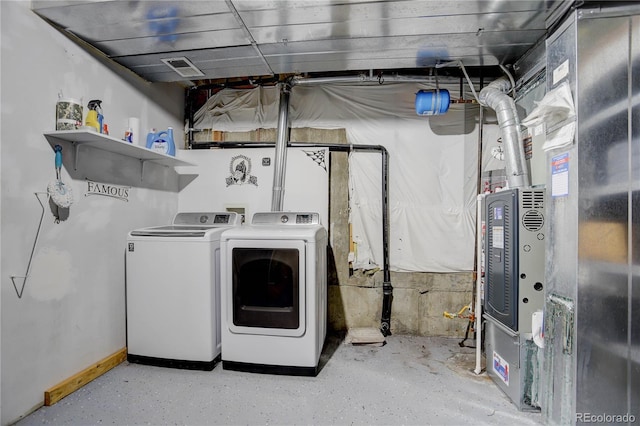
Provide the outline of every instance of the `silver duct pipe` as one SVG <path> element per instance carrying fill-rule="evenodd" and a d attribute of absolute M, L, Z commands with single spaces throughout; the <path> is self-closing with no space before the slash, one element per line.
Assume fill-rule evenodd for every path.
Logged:
<path fill-rule="evenodd" d="M 514 100 L 506 94 L 512 87 L 511 82 L 506 77 L 502 77 L 490 83 L 490 84 L 480 91 L 478 100 L 481 105 L 486 106 L 495 110 L 500 128 L 504 145 L 506 157 L 506 166 L 507 180 L 510 188 L 527 187 L 531 186 L 520 131 L 520 124 Z"/>
<path fill-rule="evenodd" d="M 360 74 L 356 76 L 334 77 L 312 78 L 307 78 L 298 76 L 294 76 L 289 80 L 292 85 L 309 86 L 313 85 L 343 83 L 362 83 L 367 81 L 367 76 L 364 74 Z"/>
<path fill-rule="evenodd" d="M 302 86 L 306 86 L 326 84 L 351 83 L 366 83 L 375 84 L 398 83 L 436 83 L 436 76 L 430 76 L 381 75 L 366 74 L 360 73 L 362 74 L 352 76 L 313 78 L 307 78 L 299 76 L 294 76 L 289 80 L 292 86 L 298 85 Z M 450 77 L 437 77 L 439 83 L 443 84 L 452 83 L 458 84 L 458 79 Z"/>
<path fill-rule="evenodd" d="M 280 96 L 277 135 L 275 150 L 273 189 L 271 211 L 282 211 L 283 207 L 284 191 L 287 153 L 287 146 L 289 139 L 289 109 L 290 87 L 287 83 L 279 83 L 280 91 Z"/>

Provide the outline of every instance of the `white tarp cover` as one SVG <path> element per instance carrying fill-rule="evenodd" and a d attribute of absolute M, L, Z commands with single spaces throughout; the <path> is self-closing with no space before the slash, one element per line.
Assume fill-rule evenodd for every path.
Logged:
<path fill-rule="evenodd" d="M 289 119 L 292 128 L 345 129 L 349 143 L 356 145 L 383 145 L 389 152 L 389 170 L 390 268 L 394 271 L 445 272 L 471 271 L 474 267 L 477 158 L 477 131 L 464 135 L 437 135 L 430 129 L 429 118 L 417 116 L 414 105 L 417 90 L 434 88 L 416 83 L 398 83 L 383 85 L 298 85 L 293 87 L 290 98 Z M 354 267 L 358 269 L 382 268 L 382 264 L 381 154 L 355 151 L 350 156 L 350 203 L 353 238 L 357 245 Z M 250 90 L 225 89 L 213 95 L 195 115 L 194 128 L 226 131 L 248 131 L 260 128 L 277 128 L 279 87 L 261 87 Z"/>

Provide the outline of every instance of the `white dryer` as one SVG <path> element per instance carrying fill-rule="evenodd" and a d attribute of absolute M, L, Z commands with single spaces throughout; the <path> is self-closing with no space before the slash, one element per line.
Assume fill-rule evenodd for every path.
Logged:
<path fill-rule="evenodd" d="M 187 369 L 212 370 L 220 357 L 220 236 L 224 230 L 241 225 L 242 217 L 234 212 L 181 212 L 176 215 L 171 225 L 145 228 L 131 231 L 128 236 L 126 254 L 126 296 L 128 361 L 137 363 Z"/>
<path fill-rule="evenodd" d="M 226 230 L 221 237 L 222 308 L 222 364 L 224 369 L 279 374 L 317 376 L 320 356 L 326 336 L 327 316 L 327 233 L 317 213 L 283 212 L 255 213 L 250 225 Z"/>

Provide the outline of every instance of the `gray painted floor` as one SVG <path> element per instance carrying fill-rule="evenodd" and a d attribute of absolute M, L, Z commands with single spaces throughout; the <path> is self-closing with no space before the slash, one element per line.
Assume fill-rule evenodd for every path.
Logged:
<path fill-rule="evenodd" d="M 48 424 L 61 425 L 113 424 L 190 425 L 427 425 L 537 425 L 542 423 L 540 413 L 521 413 L 485 374 L 477 376 L 472 372 L 475 365 L 475 349 L 458 346 L 459 339 L 454 339 L 393 335 L 387 337 L 385 347 L 347 345 L 339 336 L 329 336 L 321 361 L 322 368 L 317 377 L 299 377 L 255 374 L 224 370 L 219 363 L 211 372 L 179 370 L 124 363 L 50 407 L 43 407 L 18 422 L 20 426 Z"/>

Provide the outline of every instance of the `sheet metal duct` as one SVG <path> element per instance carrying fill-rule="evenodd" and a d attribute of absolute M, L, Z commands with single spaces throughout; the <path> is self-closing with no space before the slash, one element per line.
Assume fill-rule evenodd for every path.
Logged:
<path fill-rule="evenodd" d="M 287 146 L 289 139 L 289 111 L 290 85 L 285 83 L 279 83 L 280 93 L 279 109 L 277 133 L 277 137 L 275 151 L 274 178 L 273 180 L 272 211 L 282 211 L 283 205 L 284 189 L 286 169 L 287 150 Z"/>
<path fill-rule="evenodd" d="M 489 107 L 495 110 L 501 132 L 506 154 L 506 171 L 509 188 L 530 187 L 530 182 L 526 160 L 520 134 L 520 124 L 516 108 L 515 101 L 509 96 L 506 93 L 512 89 L 513 85 L 511 81 L 504 76 L 494 81 L 480 91 L 478 100 L 481 105 Z"/>
<path fill-rule="evenodd" d="M 275 1 L 235 0 L 216 1 L 182 0 L 149 1 L 97 0 L 31 0 L 32 10 L 73 39 L 88 44 L 108 58 L 152 82 L 183 82 L 187 84 L 206 84 L 206 80 L 285 74 L 348 72 L 373 69 L 380 70 L 424 69 L 442 62 L 463 60 L 467 66 L 486 68 L 514 62 L 545 36 L 551 16 L 561 16 L 554 12 L 568 2 L 564 0 L 451 0 L 444 2 L 417 0 L 353 1 L 313 1 L 297 0 Z M 204 76 L 182 76 L 165 64 L 162 59 L 186 57 Z"/>

